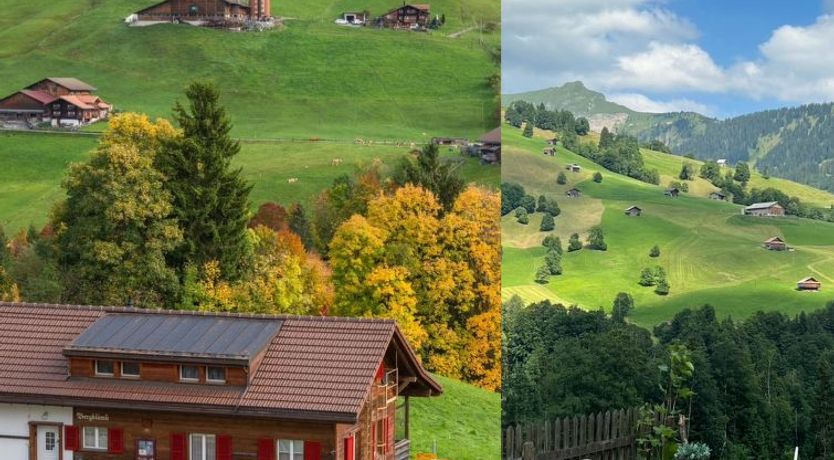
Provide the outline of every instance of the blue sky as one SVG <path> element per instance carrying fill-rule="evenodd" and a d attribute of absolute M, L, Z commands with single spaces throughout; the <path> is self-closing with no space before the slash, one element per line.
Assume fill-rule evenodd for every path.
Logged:
<path fill-rule="evenodd" d="M 503 15 L 504 92 L 510 93 L 559 85 L 567 81 L 582 80 L 590 88 L 601 91 L 614 100 L 638 110 L 649 111 L 693 110 L 721 118 L 766 109 L 812 102 L 834 102 L 834 15 L 834 0 L 788 2 L 771 0 L 750 1 L 681 0 L 505 0 Z"/>

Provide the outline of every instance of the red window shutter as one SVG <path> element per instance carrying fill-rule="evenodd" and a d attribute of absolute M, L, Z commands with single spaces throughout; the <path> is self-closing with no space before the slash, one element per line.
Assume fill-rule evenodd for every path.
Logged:
<path fill-rule="evenodd" d="M 378 368 L 375 377 L 376 380 L 382 380 L 385 375 L 385 372 L 384 365 L 381 363 Z"/>
<path fill-rule="evenodd" d="M 79 442 L 80 438 L 79 433 L 79 427 L 70 425 L 66 425 L 64 428 L 64 449 L 72 451 L 75 451 L 79 450 Z"/>
<path fill-rule="evenodd" d="M 216 439 L 217 443 L 216 447 L 217 449 L 217 460 L 232 460 L 232 440 L 231 436 L 227 435 L 218 435 Z"/>
<path fill-rule="evenodd" d="M 304 441 L 304 460 L 321 460 L 321 443 L 314 441 Z"/>
<path fill-rule="evenodd" d="M 170 460 L 186 460 L 186 435 L 182 433 L 172 433 L 171 437 Z"/>
<path fill-rule="evenodd" d="M 264 438 L 258 440 L 258 460 L 275 460 L 275 444 L 273 440 Z"/>
<path fill-rule="evenodd" d="M 119 428 L 108 428 L 108 453 L 115 454 L 122 453 L 124 449 L 123 434 L 123 429 Z"/>
<path fill-rule="evenodd" d="M 345 453 L 344 458 L 346 460 L 354 460 L 354 447 L 355 437 L 351 436 L 344 439 L 344 449 Z"/>

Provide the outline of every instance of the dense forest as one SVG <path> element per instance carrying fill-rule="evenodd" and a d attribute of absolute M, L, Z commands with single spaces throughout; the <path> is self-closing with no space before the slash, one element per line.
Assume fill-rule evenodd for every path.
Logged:
<path fill-rule="evenodd" d="M 791 318 L 779 313 L 759 313 L 743 321 L 717 318 L 711 306 L 679 312 L 672 320 L 656 327 L 653 333 L 623 321 L 632 305 L 624 309 L 619 295 L 612 316 L 601 311 L 589 312 L 544 302 L 526 306 L 516 297 L 504 304 L 504 424 L 527 422 L 619 408 L 663 404 L 665 383 L 668 379 L 670 358 L 683 351 L 692 372 L 681 379 L 687 388 L 686 397 L 679 400 L 680 410 L 689 420 L 689 441 L 707 443 L 717 459 L 785 458 L 799 445 L 801 458 L 830 459 L 834 453 L 834 423 L 830 415 L 834 409 L 834 302 L 821 310 Z"/>
<path fill-rule="evenodd" d="M 754 162 L 757 169 L 764 173 L 793 180 L 827 190 L 834 190 L 834 135 L 834 103 L 821 104 L 811 104 L 798 107 L 763 111 L 723 120 L 715 120 L 698 117 L 676 117 L 674 121 L 667 123 L 656 123 L 651 128 L 635 134 L 643 140 L 660 139 L 669 144 L 677 154 L 692 154 L 699 159 L 712 159 L 725 158 L 731 163 L 742 161 Z"/>

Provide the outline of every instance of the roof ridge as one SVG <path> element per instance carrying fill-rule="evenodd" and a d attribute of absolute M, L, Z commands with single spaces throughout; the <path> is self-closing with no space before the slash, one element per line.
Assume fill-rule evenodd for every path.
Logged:
<path fill-rule="evenodd" d="M 279 314 L 201 311 L 195 310 L 179 310 L 156 308 L 143 308 L 123 306 L 88 305 L 21 302 L 0 302 L 0 307 L 9 306 L 14 307 L 37 308 L 62 310 L 101 311 L 107 313 L 121 313 L 158 314 L 195 316 L 208 317 L 222 317 L 248 319 L 273 320 L 302 320 L 336 322 L 349 322 L 395 324 L 395 320 L 386 318 L 351 317 L 339 316 L 326 316 Z"/>

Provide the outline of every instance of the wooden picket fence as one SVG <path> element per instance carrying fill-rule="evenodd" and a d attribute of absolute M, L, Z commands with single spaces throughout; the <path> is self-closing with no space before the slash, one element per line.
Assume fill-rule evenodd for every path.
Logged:
<path fill-rule="evenodd" d="M 560 419 L 550 422 L 511 426 L 505 429 L 504 435 L 503 460 L 630 460 L 636 458 L 637 421 L 639 417 L 639 409 L 635 408 Z"/>

